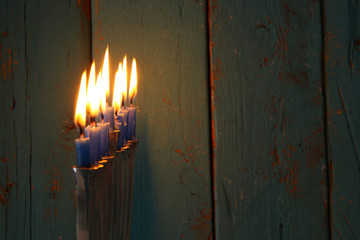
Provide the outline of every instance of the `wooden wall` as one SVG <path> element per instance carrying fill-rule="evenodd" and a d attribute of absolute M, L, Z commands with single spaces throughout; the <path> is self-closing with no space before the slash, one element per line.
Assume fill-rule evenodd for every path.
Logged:
<path fill-rule="evenodd" d="M 111 69 L 115 69 L 119 63 L 127 53 L 129 71 L 131 59 L 136 57 L 139 76 L 139 85 L 136 103 L 138 108 L 137 119 L 137 135 L 140 141 L 137 158 L 136 171 L 136 182 L 132 236 L 135 239 L 206 239 L 212 236 L 212 185 L 210 175 L 210 151 L 208 99 L 208 59 L 206 2 L 202 1 L 122 1 L 92 1 L 92 34 L 94 59 L 101 64 L 107 44 L 109 45 Z"/>
<path fill-rule="evenodd" d="M 134 56 L 137 60 L 139 73 L 137 132 L 140 141 L 136 166 L 136 184 L 131 239 L 360 239 L 360 154 L 359 149 L 360 127 L 359 43 L 360 5 L 355 1 L 313 1 L 277 1 L 155 0 L 108 1 L 92 0 L 46 1 L 0 0 L 0 239 L 75 239 L 75 197 L 71 166 L 76 163 L 73 138 L 77 135 L 72 121 L 81 72 L 95 59 L 99 70 L 105 49 L 109 45 L 112 77 L 119 61 L 127 54 L 129 64 Z"/>
<path fill-rule="evenodd" d="M 322 41 L 320 1 L 278 1 L 267 6 L 267 1 L 252 1 L 250 5 L 242 1 L 211 2 L 210 24 L 211 22 L 211 64 L 212 108 L 215 175 L 215 200 L 216 236 L 220 239 L 266 239 L 268 235 L 278 239 L 326 239 L 328 235 L 327 178 L 324 112 L 324 100 L 322 72 Z"/>
<path fill-rule="evenodd" d="M 76 219 L 74 185 L 71 168 L 76 163 L 74 147 L 74 140 L 76 133 L 73 123 L 74 108 L 82 70 L 90 64 L 90 2 L 81 1 L 6 1 L 0 0 L 0 60 L 1 66 L 0 93 L 1 104 L 0 133 L 0 239 L 74 239 Z"/>
<path fill-rule="evenodd" d="M 326 99 L 327 145 L 328 168 L 329 174 L 329 193 L 331 233 L 334 239 L 360 239 L 360 154 L 359 150 L 360 130 L 360 96 L 359 92 L 360 88 L 360 40 L 360 3 L 356 1 L 327 1 L 323 4 L 324 24 L 323 34 L 324 46 L 323 56 L 324 60 L 324 75 Z"/>

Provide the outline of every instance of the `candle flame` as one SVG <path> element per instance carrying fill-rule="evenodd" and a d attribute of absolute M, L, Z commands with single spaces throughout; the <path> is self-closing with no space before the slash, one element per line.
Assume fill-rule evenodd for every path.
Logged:
<path fill-rule="evenodd" d="M 92 118 L 94 118 L 98 115 L 99 111 L 99 105 L 100 97 L 96 88 L 95 79 L 95 62 L 93 62 L 91 67 L 89 79 L 87 95 L 87 101 L 88 111 L 89 111 Z"/>
<path fill-rule="evenodd" d="M 109 76 L 109 60 L 108 45 L 107 47 L 104 58 L 102 69 L 102 78 L 104 86 L 106 93 L 106 102 L 108 102 L 109 97 L 110 93 Z"/>
<path fill-rule="evenodd" d="M 115 113 L 116 113 L 120 110 L 121 104 L 121 88 L 120 84 L 122 72 L 122 65 L 120 62 L 119 65 L 117 72 L 116 70 L 115 79 L 115 80 L 113 96 L 113 104 Z"/>
<path fill-rule="evenodd" d="M 99 95 L 100 105 L 100 110 L 103 115 L 106 109 L 106 102 L 107 104 L 106 97 L 106 93 L 105 84 L 103 76 L 102 71 L 100 71 L 97 78 L 96 87 L 97 94 Z"/>
<path fill-rule="evenodd" d="M 122 72 L 120 80 L 121 96 L 122 106 L 124 106 L 125 100 L 126 102 L 127 92 L 127 59 L 125 54 L 123 61 L 122 68 Z"/>
<path fill-rule="evenodd" d="M 78 125 L 79 128 L 84 128 L 86 124 L 86 71 L 84 71 L 82 75 L 81 80 L 79 92 L 77 102 L 75 114 L 75 124 Z"/>
<path fill-rule="evenodd" d="M 136 61 L 134 57 L 132 63 L 131 76 L 129 90 L 130 105 L 133 101 L 137 93 L 137 78 Z"/>

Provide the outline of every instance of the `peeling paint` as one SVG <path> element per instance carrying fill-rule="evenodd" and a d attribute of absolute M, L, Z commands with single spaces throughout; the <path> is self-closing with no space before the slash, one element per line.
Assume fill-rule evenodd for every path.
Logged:
<path fill-rule="evenodd" d="M 210 207 L 209 209 L 207 205 L 204 201 L 197 209 L 196 214 L 192 215 L 190 218 L 191 224 L 192 222 L 191 229 L 198 235 L 198 239 L 204 239 L 209 238 L 208 234 L 211 233 L 211 222 L 213 218 L 213 214 L 212 211 L 213 211 Z"/>
<path fill-rule="evenodd" d="M 91 5 L 90 0 L 77 0 L 77 6 L 79 9 L 80 7 L 83 13 L 84 13 L 88 20 L 90 20 L 91 16 L 91 11 L 90 7 Z"/>
<path fill-rule="evenodd" d="M 12 71 L 12 51 L 9 47 L 8 52 L 8 58 L 5 62 L 1 64 L 0 75 L 1 77 L 2 75 L 3 80 L 6 80 L 8 76 L 8 74 L 10 75 Z M 1 49 L 1 44 L 0 46 L 0 51 Z M 1 59 L 1 55 L 0 53 L 0 57 Z"/>
<path fill-rule="evenodd" d="M 8 203 L 9 197 L 11 190 L 15 184 L 14 182 L 13 182 L 8 178 L 5 185 L 0 185 L 0 210 L 1 208 L 1 204 L 3 205 L 7 205 Z"/>

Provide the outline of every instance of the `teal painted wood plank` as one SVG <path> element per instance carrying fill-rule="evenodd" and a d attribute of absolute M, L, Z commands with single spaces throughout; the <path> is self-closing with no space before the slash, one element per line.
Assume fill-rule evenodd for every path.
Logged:
<path fill-rule="evenodd" d="M 1 78 L 1 96 L 2 102 L 1 115 L 6 117 L 1 117 L 1 159 L 0 166 L 2 187 L 13 183 L 10 194 L 6 195 L 9 199 L 6 205 L 1 204 L 0 225 L 0 239 L 74 239 L 75 235 L 76 208 L 75 203 L 75 188 L 71 168 L 76 162 L 74 148 L 75 131 L 72 120 L 75 109 L 75 104 L 81 73 L 90 64 L 90 1 L 38 1 L 26 2 L 2 1 L 0 6 L 1 12 L 1 64 L 6 67 L 6 73 L 2 71 Z M 2 212 L 6 208 L 7 214 Z"/>
<path fill-rule="evenodd" d="M 76 226 L 75 189 L 71 167 L 76 164 L 74 140 L 76 135 L 73 123 L 73 118 L 80 80 L 82 72 L 90 64 L 90 1 L 58 1 L 54 2 L 42 1 L 38 3 L 31 3 L 27 5 L 28 20 L 29 54 L 30 58 L 28 75 L 29 79 L 28 92 L 31 99 L 31 146 L 32 150 L 31 179 L 33 187 L 32 192 L 32 210 L 31 219 L 33 239 L 50 238 L 59 239 L 74 239 Z"/>
<path fill-rule="evenodd" d="M 360 4 L 356 1 L 324 1 L 324 60 L 327 102 L 328 150 L 329 162 L 331 217 L 331 230 L 333 239 L 360 239 L 360 184 L 359 180 L 360 172 L 360 154 L 359 150 L 360 132 L 360 111 L 359 107 L 360 101 L 360 97 L 359 93 L 360 89 L 360 57 L 359 50 L 360 31 L 359 27 L 360 21 Z"/>
<path fill-rule="evenodd" d="M 112 77 L 119 61 L 123 59 L 125 52 L 128 57 L 128 65 L 134 56 L 137 60 L 139 83 L 138 96 L 135 103 L 138 107 L 137 124 L 137 135 L 140 141 L 136 163 L 134 212 L 132 228 L 132 239 L 207 239 L 212 237 L 212 215 L 209 140 L 209 119 L 207 86 L 208 80 L 206 1 L 182 1 L 92 1 L 93 33 L 93 55 L 99 69 L 102 62 L 105 49 L 109 43 Z"/>
<path fill-rule="evenodd" d="M 216 239 L 328 239 L 327 174 L 325 151 L 324 114 L 321 61 L 322 42 L 321 35 L 321 10 L 319 1 L 258 1 L 210 1 L 210 22 L 212 123 L 215 172 L 215 209 Z"/>
<path fill-rule="evenodd" d="M 30 235 L 31 221 L 30 209 L 31 205 L 30 197 L 31 189 L 29 179 L 31 175 L 29 159 L 30 153 L 30 134 L 29 127 L 30 119 L 26 87 L 27 67 L 28 55 L 26 49 L 26 36 L 25 1 L 2 1 L 0 3 L 0 97 L 1 101 L 0 114 L 0 209 L 0 239 L 25 239 Z"/>

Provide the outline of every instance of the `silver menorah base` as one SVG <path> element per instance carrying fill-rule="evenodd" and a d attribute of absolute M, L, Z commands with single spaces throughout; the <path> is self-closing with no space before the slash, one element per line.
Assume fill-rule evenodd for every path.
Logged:
<path fill-rule="evenodd" d="M 132 215 L 134 188 L 134 170 L 136 149 L 138 145 L 138 140 L 130 142 L 119 151 L 114 151 L 114 156 L 103 158 L 98 165 L 88 168 L 73 167 L 76 187 L 77 211 L 77 224 L 76 228 L 77 236 L 77 240 L 122 239 L 129 239 L 131 230 Z"/>

